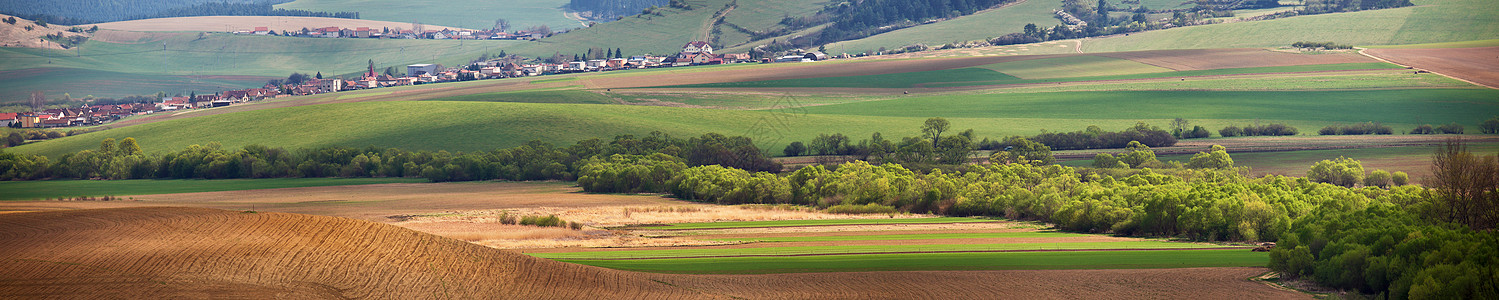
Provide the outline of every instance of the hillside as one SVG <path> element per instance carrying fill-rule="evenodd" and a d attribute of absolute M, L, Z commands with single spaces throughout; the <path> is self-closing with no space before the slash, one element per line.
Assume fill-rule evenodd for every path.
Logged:
<path fill-rule="evenodd" d="M 35 21 L 18 18 L 8 15 L 0 14 L 0 19 L 6 19 L 15 18 L 16 23 L 0 22 L 0 47 L 9 48 L 66 49 L 63 45 L 51 40 L 45 39 L 45 36 L 61 34 L 65 36 L 89 36 L 85 34 L 66 31 L 73 26 L 56 25 L 42 26 Z"/>
<path fill-rule="evenodd" d="M 1060 2 L 1048 0 L 1027 0 L 1020 3 L 935 23 L 916 26 L 884 33 L 861 39 L 833 43 L 826 46 L 829 52 L 854 54 L 867 52 L 872 53 L 881 48 L 894 49 L 918 43 L 934 47 L 949 43 L 958 43 L 976 40 L 982 40 L 1014 32 L 1019 32 L 1024 25 L 1031 23 L 1044 27 L 1050 27 L 1061 23 L 1052 15 L 1052 10 L 1060 8 Z"/>
<path fill-rule="evenodd" d="M 535 26 L 545 25 L 554 30 L 562 30 L 580 27 L 586 25 L 564 16 L 563 6 L 567 4 L 568 0 L 500 0 L 496 1 L 462 0 L 457 1 L 443 0 L 297 0 L 275 5 L 278 9 L 296 9 L 314 11 L 348 11 L 359 12 L 361 19 L 387 21 L 406 23 L 416 22 L 445 26 L 490 29 L 497 19 L 507 19 L 513 27 L 520 29 Z"/>
<path fill-rule="evenodd" d="M 81 210 L 0 215 L 0 224 L 11 229 L 0 235 L 0 256 L 9 258 L 1 263 L 7 271 L 0 275 L 0 294 L 9 297 L 48 295 L 113 298 L 226 296 L 252 298 L 423 298 L 432 297 L 479 298 L 498 295 L 521 298 L 580 298 L 603 294 L 626 298 L 701 298 L 698 293 L 649 280 L 633 273 L 554 262 L 382 224 L 343 218 L 277 213 L 246 213 L 209 209 L 179 208 L 133 208 L 125 209 Z"/>
<path fill-rule="evenodd" d="M 188 31 L 231 32 L 243 30 L 252 30 L 256 27 L 267 27 L 272 31 L 296 31 L 306 28 L 336 27 L 347 28 L 367 27 L 376 29 L 387 28 L 394 28 L 412 29 L 412 22 L 400 22 L 354 19 L 313 17 L 271 16 L 205 16 L 203 17 L 183 17 L 146 19 L 92 24 L 83 26 L 98 26 L 102 29 L 129 31 Z M 433 30 L 448 29 L 458 30 L 462 28 L 434 25 L 424 25 L 424 28 Z"/>
<path fill-rule="evenodd" d="M 1451 42 L 1499 38 L 1499 7 L 1487 0 L 1413 0 L 1417 6 L 1356 12 L 1301 16 L 1274 20 L 1195 26 L 1137 33 L 1126 36 L 1083 40 L 1082 50 L 1088 52 L 1110 52 L 1161 49 L 1193 49 L 1247 47 L 1269 47 L 1286 46 L 1299 41 L 1329 41 L 1341 44 L 1362 45 L 1388 45 Z"/>
<path fill-rule="evenodd" d="M 0 225 L 12 229 L 0 234 L 1 256 L 0 297 L 175 298 L 270 298 L 287 299 L 364 298 L 453 298 L 580 299 L 607 295 L 612 299 L 816 298 L 825 299 L 912 298 L 946 297 L 979 298 L 1021 294 L 1044 298 L 1079 297 L 1174 298 L 1280 298 L 1304 296 L 1243 279 L 1264 272 L 1264 268 L 1204 268 L 1136 270 L 1029 270 L 946 272 L 926 271 L 737 275 L 675 275 L 627 272 L 551 261 L 388 225 L 342 218 L 279 213 L 252 213 L 196 208 L 123 208 L 0 214 Z M 1096 282 L 1121 282 L 1099 286 Z"/>

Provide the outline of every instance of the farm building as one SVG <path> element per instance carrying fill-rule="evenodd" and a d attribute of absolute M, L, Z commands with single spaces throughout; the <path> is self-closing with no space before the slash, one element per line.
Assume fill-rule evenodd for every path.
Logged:
<path fill-rule="evenodd" d="M 412 65 L 408 65 L 406 74 L 409 76 L 415 76 L 425 74 L 431 74 L 437 72 L 437 65 L 433 64 L 416 64 Z"/>

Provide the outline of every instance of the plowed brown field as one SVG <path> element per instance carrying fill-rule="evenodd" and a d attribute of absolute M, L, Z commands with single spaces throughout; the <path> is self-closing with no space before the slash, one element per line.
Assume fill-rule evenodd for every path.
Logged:
<path fill-rule="evenodd" d="M 1499 88 L 1499 47 L 1482 47 L 1478 48 L 1409 49 L 1366 49 L 1365 53 L 1388 60 L 1395 63 L 1432 71 L 1444 75 L 1457 78 L 1492 88 Z"/>
<path fill-rule="evenodd" d="M 246 213 L 200 208 L 125 208 L 0 214 L 0 291 L 0 298 L 64 297 L 69 298 L 379 298 L 398 299 L 458 298 L 557 299 L 791 298 L 858 299 L 881 298 L 1016 298 L 1039 299 L 1062 298 L 1309 298 L 1304 295 L 1251 282 L 1245 279 L 1265 271 L 1261 268 L 1200 268 L 1196 269 L 915 272 L 875 272 L 756 275 L 675 275 L 626 272 L 550 261 L 386 225 L 352 219 L 280 213 Z"/>

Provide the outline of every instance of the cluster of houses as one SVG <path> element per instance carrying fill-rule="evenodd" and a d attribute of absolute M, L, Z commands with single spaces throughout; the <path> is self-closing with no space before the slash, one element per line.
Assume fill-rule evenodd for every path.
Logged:
<path fill-rule="evenodd" d="M 510 32 L 502 30 L 462 30 L 446 28 L 434 30 L 391 28 L 376 28 L 366 27 L 344 28 L 336 27 L 308 28 L 303 28 L 299 31 L 284 31 L 278 32 L 265 27 L 256 27 L 251 30 L 240 30 L 232 33 L 243 35 L 266 35 L 319 38 L 355 38 L 418 39 L 454 39 L 477 40 L 536 40 L 547 36 L 549 32 L 521 30 Z"/>
<path fill-rule="evenodd" d="M 156 109 L 151 104 L 135 103 L 129 104 L 107 105 L 92 105 L 75 108 L 51 109 L 34 112 L 10 113 L 0 113 L 0 125 L 8 127 L 33 128 L 48 128 L 78 126 L 88 126 L 101 124 L 132 115 L 150 113 Z"/>
<path fill-rule="evenodd" d="M 188 109 L 219 107 L 283 96 L 310 95 L 345 91 L 442 82 L 519 77 L 586 72 L 682 66 L 758 62 L 746 54 L 715 54 L 712 46 L 705 42 L 686 43 L 680 53 L 669 56 L 635 56 L 628 58 L 597 59 L 559 63 L 522 64 L 510 59 L 501 59 L 478 62 L 462 68 L 448 68 L 434 64 L 422 64 L 408 65 L 404 76 L 399 77 L 374 72 L 373 64 L 361 77 L 352 79 L 334 78 L 309 79 L 296 84 L 269 85 L 259 88 L 226 91 L 210 94 L 168 97 L 153 105 L 141 103 L 112 105 L 95 105 L 63 109 L 52 109 L 36 112 L 0 114 L 0 125 L 28 128 L 45 128 L 98 125 L 132 115 Z M 762 63 L 779 62 L 803 62 L 829 59 L 827 55 L 819 52 L 757 60 Z"/>

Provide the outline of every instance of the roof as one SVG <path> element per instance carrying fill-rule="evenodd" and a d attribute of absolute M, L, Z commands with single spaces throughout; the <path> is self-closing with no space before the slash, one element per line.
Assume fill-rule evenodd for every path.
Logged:
<path fill-rule="evenodd" d="M 19 114 L 17 113 L 0 113 L 0 120 L 9 120 L 16 119 Z"/>
<path fill-rule="evenodd" d="M 255 27 L 254 31 L 269 31 L 268 27 Z"/>
<path fill-rule="evenodd" d="M 688 46 L 700 48 L 704 46 L 710 45 L 706 42 L 702 41 L 692 41 L 694 42 L 690 42 L 683 46 L 685 47 L 690 47 Z"/>

